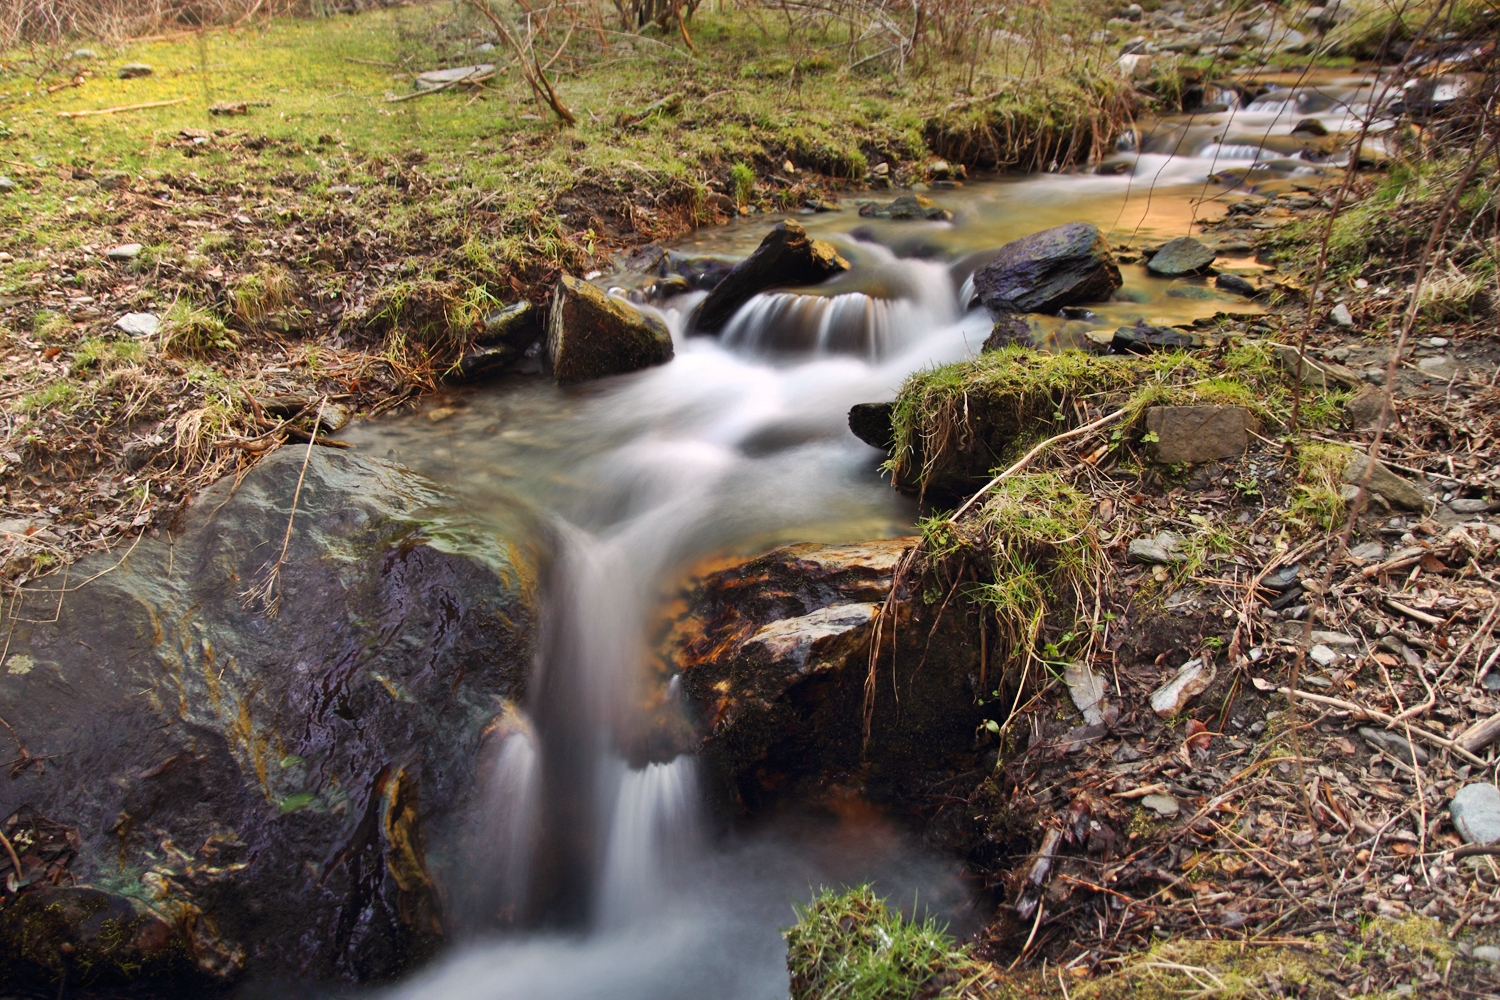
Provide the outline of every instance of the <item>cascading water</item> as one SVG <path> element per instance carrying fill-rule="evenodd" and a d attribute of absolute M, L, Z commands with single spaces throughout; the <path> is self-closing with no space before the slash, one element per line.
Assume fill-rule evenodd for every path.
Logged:
<path fill-rule="evenodd" d="M 1187 233 L 1209 175 L 1229 164 L 1267 163 L 1305 110 L 1332 128 L 1365 111 L 1370 88 L 1354 80 L 1322 104 L 1291 92 L 1158 129 L 1120 156 L 1135 174 L 1050 176 L 976 185 L 938 195 L 955 214 L 954 223 L 853 221 L 849 212 L 805 219 L 813 234 L 836 241 L 853 269 L 820 288 L 763 294 L 746 303 L 719 338 L 686 338 L 682 326 L 696 294 L 662 305 L 678 353 L 670 364 L 566 392 L 532 380 L 479 395 L 439 426 L 423 420 L 356 428 L 350 438 L 449 484 L 472 512 L 528 506 L 546 512 L 551 552 L 540 651 L 524 714 L 507 715 L 491 740 L 465 864 L 475 870 L 455 908 L 469 928 L 469 944 L 400 989 L 403 997 L 467 1000 L 531 997 L 762 1000 L 786 995 L 780 928 L 793 918 L 789 904 L 822 883 L 880 878 L 883 890 L 908 899 L 914 890 L 942 912 L 961 910 L 966 896 L 948 865 L 913 848 L 888 828 L 852 836 L 840 826 L 770 828 L 751 837 L 708 838 L 694 761 L 654 738 L 651 711 L 676 704 L 675 687 L 649 674 L 646 626 L 672 579 L 702 556 L 796 540 L 854 541 L 909 531 L 915 509 L 879 481 L 876 453 L 849 435 L 846 412 L 853 403 L 890 398 L 910 371 L 977 354 L 992 321 L 968 306 L 974 272 L 990 247 L 1061 222 L 1088 219 L 1125 238 L 1169 238 Z M 1125 289 L 1082 319 L 1049 318 L 1041 332 L 1064 343 L 1077 328 L 1191 320 L 1227 307 L 1225 299 L 1200 283 L 1154 279 L 1139 265 L 1125 265 Z M 701 233 L 684 249 L 744 255 L 765 232 L 765 224 Z"/>

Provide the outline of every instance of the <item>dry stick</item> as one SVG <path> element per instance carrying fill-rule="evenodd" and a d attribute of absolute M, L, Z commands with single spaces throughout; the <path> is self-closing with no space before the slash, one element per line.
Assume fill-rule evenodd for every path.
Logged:
<path fill-rule="evenodd" d="M 185 103 L 188 97 L 164 101 L 150 102 L 132 105 L 93 110 L 85 110 L 69 112 L 59 112 L 57 117 L 70 119 L 90 116 L 107 115 L 138 110 L 170 106 Z"/>
<path fill-rule="evenodd" d="M 308 465 L 312 454 L 326 398 L 320 402 L 313 425 L 304 460 L 294 492 L 282 548 L 274 564 L 270 566 L 265 581 L 257 594 L 254 590 L 247 592 L 247 599 L 252 600 L 258 595 L 268 618 L 276 618 L 279 608 L 280 594 L 277 587 L 282 566 L 289 548 L 297 506 Z"/>
<path fill-rule="evenodd" d="M 1040 443 L 1014 464 L 996 476 L 986 484 L 958 509 L 948 520 L 955 521 L 967 511 L 982 496 L 1001 481 L 1019 472 L 1043 451 L 1054 445 L 1101 428 L 1125 415 L 1130 411 L 1127 406 L 1089 424 L 1055 436 Z"/>
<path fill-rule="evenodd" d="M 3 830 L 0 830 L 0 843 L 4 846 L 13 866 L 15 873 L 15 878 L 18 884 L 24 876 L 24 872 L 18 856 L 11 842 L 5 834 Z"/>
<path fill-rule="evenodd" d="M 1342 710 L 1389 726 L 1395 722 L 1394 717 L 1374 709 L 1340 699 L 1298 690 L 1288 687 L 1281 687 L 1276 690 L 1290 701 L 1297 699 L 1313 702 Z M 1408 725 L 1409 732 L 1419 737 L 1425 742 L 1451 751 L 1469 762 L 1482 768 L 1488 767 L 1485 761 L 1462 747 L 1457 741 L 1451 740 L 1417 726 Z"/>
<path fill-rule="evenodd" d="M 535 94 L 566 124 L 572 126 L 577 124 L 577 118 L 563 103 L 552 86 L 536 56 L 534 46 L 531 46 L 529 66 L 527 47 L 523 47 L 507 26 L 490 7 L 489 0 L 469 0 L 470 5 L 486 17 L 517 54 L 518 67 Z"/>

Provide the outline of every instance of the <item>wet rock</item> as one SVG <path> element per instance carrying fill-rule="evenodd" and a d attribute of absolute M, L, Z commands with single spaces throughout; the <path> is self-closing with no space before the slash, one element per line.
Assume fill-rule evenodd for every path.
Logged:
<path fill-rule="evenodd" d="M 150 313 L 127 313 L 119 318 L 115 323 L 115 327 L 134 337 L 143 338 L 154 336 L 160 328 L 161 322 L 157 315 Z"/>
<path fill-rule="evenodd" d="M 997 350 L 1009 345 L 1018 344 L 1024 346 L 1032 346 L 1032 330 L 1030 322 L 1022 316 L 1008 313 L 997 318 L 992 330 L 982 345 L 982 353 Z"/>
<path fill-rule="evenodd" d="M 1216 671 L 1211 661 L 1201 658 L 1195 658 L 1184 664 L 1171 679 L 1156 690 L 1150 697 L 1150 704 L 1158 716 L 1168 719 L 1179 716 L 1192 699 L 1207 689 L 1216 676 Z"/>
<path fill-rule="evenodd" d="M 755 252 L 725 275 L 693 313 L 690 326 L 705 333 L 716 333 L 723 328 L 743 304 L 756 294 L 773 288 L 803 286 L 818 284 L 835 274 L 848 270 L 849 265 L 830 243 L 809 238 L 805 230 L 797 222 L 781 222 L 767 235 Z"/>
<path fill-rule="evenodd" d="M 1486 783 L 1472 783 L 1461 789 L 1450 802 L 1450 813 L 1454 827 L 1467 843 L 1486 844 L 1500 841 L 1500 791 L 1494 785 Z"/>
<path fill-rule="evenodd" d="M 980 666 L 971 618 L 950 606 L 940 621 L 904 584 L 881 632 L 887 651 L 894 635 L 896 682 L 901 693 L 899 708 L 887 687 L 876 695 L 868 744 L 864 739 L 865 684 L 876 615 L 889 596 L 898 562 L 915 539 L 891 539 L 855 545 L 791 545 L 693 581 L 684 594 L 686 613 L 674 624 L 667 650 L 697 719 L 696 740 L 718 794 L 740 810 L 759 811 L 790 790 L 858 770 L 870 795 L 896 795 L 925 769 L 949 766 L 970 756 L 981 710 L 972 702 Z M 882 678 L 890 679 L 889 660 L 883 659 Z M 921 662 L 921 683 L 910 682 Z M 922 658 L 930 634 L 932 648 Z"/>
<path fill-rule="evenodd" d="M 528 350 L 545 335 L 543 312 L 532 303 L 524 300 L 489 313 L 484 317 L 483 328 L 473 345 L 462 357 L 456 371 L 448 376 L 451 381 L 476 382 L 499 375 L 523 358 Z"/>
<path fill-rule="evenodd" d="M 623 300 L 605 293 L 587 282 L 564 275 L 555 287 L 546 332 L 546 349 L 554 377 L 559 384 L 567 385 L 665 363 L 674 356 L 670 332 L 660 320 L 642 313 Z"/>
<path fill-rule="evenodd" d="M 1351 423 L 1357 429 L 1372 427 L 1377 424 L 1384 405 L 1384 391 L 1374 385 L 1366 385 L 1344 404 Z"/>
<path fill-rule="evenodd" d="M 1148 446 L 1148 453 L 1154 461 L 1166 464 L 1181 462 L 1199 463 L 1243 455 L 1249 445 L 1249 429 L 1253 424 L 1253 417 L 1245 407 L 1230 405 L 1153 406 L 1145 412 L 1148 432 L 1156 435 L 1157 440 Z"/>
<path fill-rule="evenodd" d="M 994 315 L 1031 312 L 1050 313 L 1072 303 L 1105 301 L 1123 282 L 1107 242 L 1096 226 L 1085 223 L 1071 223 L 1024 237 L 1003 246 L 992 260 L 974 275 L 975 293 L 981 303 Z"/>
<path fill-rule="evenodd" d="M 942 208 L 930 199 L 917 194 L 907 194 L 885 204 L 872 202 L 861 206 L 859 213 L 862 217 L 867 217 L 896 220 L 921 220 L 944 221 L 952 220 L 952 212 Z"/>
<path fill-rule="evenodd" d="M 1290 132 L 1294 135 L 1305 135 L 1319 137 L 1329 135 L 1329 130 L 1316 118 L 1308 117 L 1300 120 Z"/>
<path fill-rule="evenodd" d="M 25 598 L 9 654 L 26 656 L 30 670 L 0 672 L 0 713 L 45 764 L 0 784 L 0 817 L 27 803 L 49 819 L 78 829 L 79 849 L 67 872 L 79 882 L 138 900 L 192 941 L 190 963 L 142 966 L 159 993 L 189 987 L 182 975 L 229 978 L 239 969 L 343 984 L 389 979 L 432 953 L 443 935 L 442 900 L 458 871 L 453 860 L 428 862 L 423 843 L 448 843 L 474 772 L 473 749 L 500 696 L 520 699 L 533 655 L 530 558 L 520 534 L 455 518 L 430 523 L 421 512 L 452 503 L 398 467 L 331 449 L 287 447 L 263 459 L 236 485 L 231 476 L 194 500 L 172 538 L 143 538 L 123 563 L 117 553 L 87 557 L 74 567 L 89 583 L 70 591 L 62 608 L 45 593 Z M 268 580 L 267 554 L 280 551 L 303 462 L 307 462 L 286 560 L 279 569 L 279 613 L 269 617 L 254 594 Z M 54 941 L 82 940 L 94 931 L 82 909 L 63 911 Z M 0 928 L 0 956 L 23 954 L 28 945 Z M 39 988 L 59 990 L 44 961 Z"/>
<path fill-rule="evenodd" d="M 894 406 L 894 402 L 856 403 L 849 411 L 848 424 L 852 433 L 862 441 L 883 451 L 889 451 L 892 445 L 893 438 L 892 415 Z"/>
<path fill-rule="evenodd" d="M 1174 328 L 1138 325 L 1134 327 L 1122 327 L 1117 329 L 1111 341 L 1112 351 L 1124 354 L 1146 354 L 1163 350 L 1187 350 L 1199 346 L 1200 342 L 1191 334 Z"/>
<path fill-rule="evenodd" d="M 62 983 L 74 988 L 123 987 L 145 982 L 168 980 L 208 987 L 217 977 L 197 966 L 190 941 L 180 930 L 141 901 L 92 888 L 75 886 L 55 887 L 48 886 L 25 892 L 0 910 L 0 940 L 7 946 L 0 950 L 0 968 L 9 984 Z"/>
<path fill-rule="evenodd" d="M 1169 532 L 1161 532 L 1156 536 L 1133 539 L 1129 544 L 1127 550 L 1127 559 L 1132 562 L 1150 564 L 1171 564 L 1182 560 L 1186 557 L 1179 551 L 1182 539 L 1176 534 Z"/>
<path fill-rule="evenodd" d="M 1373 465 L 1368 485 L 1369 491 L 1381 497 L 1394 506 L 1413 511 L 1423 511 L 1426 507 L 1426 494 L 1416 486 L 1376 461 Z M 1353 485 L 1360 485 L 1372 463 L 1367 455 L 1357 454 L 1350 462 L 1344 473 L 1344 482 Z"/>
<path fill-rule="evenodd" d="M 150 65 L 139 63 L 129 63 L 121 66 L 118 71 L 118 76 L 122 79 L 132 79 L 143 78 L 152 75 L 154 71 Z"/>
<path fill-rule="evenodd" d="M 1253 297 L 1259 292 L 1254 284 L 1242 276 L 1226 272 L 1215 276 L 1215 286 L 1222 290 L 1247 297 Z"/>
<path fill-rule="evenodd" d="M 1214 251 L 1193 237 L 1180 237 L 1162 245 L 1150 259 L 1147 265 L 1148 272 L 1160 276 L 1174 277 L 1201 272 L 1211 264 L 1215 257 Z"/>

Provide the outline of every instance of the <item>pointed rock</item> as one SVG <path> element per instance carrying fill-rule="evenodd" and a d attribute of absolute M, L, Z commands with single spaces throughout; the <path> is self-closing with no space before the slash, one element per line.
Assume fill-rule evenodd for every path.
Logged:
<path fill-rule="evenodd" d="M 779 223 L 767 236 L 755 252 L 729 272 L 694 312 L 691 325 L 697 331 L 716 334 L 725 326 L 743 304 L 755 295 L 770 288 L 813 285 L 849 268 L 848 262 L 842 258 L 832 244 L 809 238 L 804 228 L 793 221 Z"/>
<path fill-rule="evenodd" d="M 979 301 L 996 316 L 1011 313 L 1052 313 L 1068 304 L 1106 300 L 1123 282 L 1107 242 L 1095 225 L 1078 222 L 1038 232 L 1004 245 L 992 260 L 974 276 L 974 288 Z"/>

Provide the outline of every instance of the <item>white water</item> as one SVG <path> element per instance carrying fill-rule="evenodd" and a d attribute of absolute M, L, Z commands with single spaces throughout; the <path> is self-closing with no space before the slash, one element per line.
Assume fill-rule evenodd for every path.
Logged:
<path fill-rule="evenodd" d="M 683 337 L 684 317 L 697 298 L 674 300 L 662 313 L 673 334 L 677 357 L 668 365 L 566 391 L 532 380 L 467 398 L 459 414 L 437 425 L 422 419 L 355 429 L 351 439 L 447 483 L 471 516 L 503 518 L 520 504 L 544 513 L 553 560 L 546 582 L 544 627 L 524 725 L 496 744 L 480 790 L 468 864 L 479 867 L 461 895 L 466 945 L 392 992 L 414 1000 L 492 1000 L 607 997 L 613 1000 L 771 1000 L 786 995 L 781 928 L 818 886 L 871 879 L 901 902 L 917 895 L 941 913 L 962 914 L 967 897 L 950 864 L 919 851 L 891 826 L 792 819 L 747 836 L 711 838 L 692 758 L 641 760 L 640 739 L 653 694 L 646 627 L 668 584 L 688 565 L 706 555 L 797 540 L 853 540 L 909 531 L 914 509 L 879 480 L 878 454 L 848 433 L 847 412 L 853 403 L 892 398 L 908 372 L 976 354 L 992 324 L 987 314 L 966 309 L 976 251 L 1075 218 L 1144 239 L 1187 235 L 1203 187 L 1216 170 L 1284 159 L 1260 148 L 1267 134 L 1285 136 L 1308 109 L 1333 130 L 1361 108 L 1358 90 L 1345 87 L 1335 96 L 1273 95 L 1242 109 L 1164 127 L 1128 154 L 1136 176 L 1052 176 L 932 194 L 955 212 L 955 223 L 865 223 L 849 213 L 804 219 L 817 236 L 835 239 L 854 270 L 820 288 L 756 296 L 717 339 Z M 1082 328 L 1211 314 L 1226 302 L 1171 297 L 1186 282 L 1162 282 L 1129 265 L 1124 292 Z M 698 235 L 696 249 L 744 254 L 768 223 Z M 1069 325 L 1058 320 L 1047 331 L 1065 342 Z"/>

